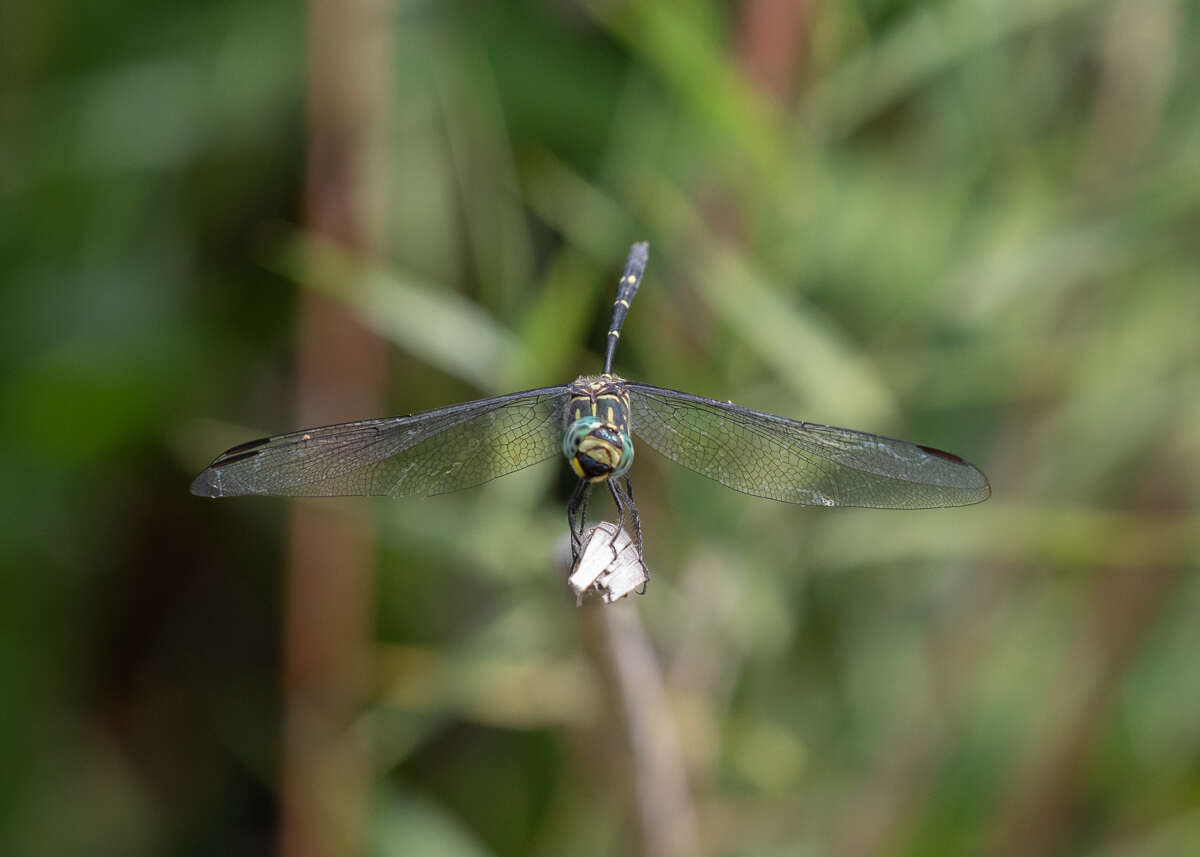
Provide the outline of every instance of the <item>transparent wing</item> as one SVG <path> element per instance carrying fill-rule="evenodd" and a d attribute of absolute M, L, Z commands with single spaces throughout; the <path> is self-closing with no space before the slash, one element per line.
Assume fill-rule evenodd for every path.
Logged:
<path fill-rule="evenodd" d="M 300 496 L 378 495 L 382 496 L 433 495 L 473 486 L 528 466 L 560 453 L 563 430 L 560 417 L 567 398 L 566 387 L 558 386 L 520 392 L 408 416 L 362 421 L 305 430 L 254 441 L 231 448 L 212 462 L 191 484 L 192 494 L 214 497 L 254 494 Z"/>
<path fill-rule="evenodd" d="M 641 440 L 675 462 L 738 491 L 780 501 L 809 505 L 912 509 L 967 505 L 985 500 L 990 494 L 990 484 L 977 468 L 957 456 L 930 447 L 851 430 L 791 420 L 684 393 L 630 382 L 631 430 Z"/>

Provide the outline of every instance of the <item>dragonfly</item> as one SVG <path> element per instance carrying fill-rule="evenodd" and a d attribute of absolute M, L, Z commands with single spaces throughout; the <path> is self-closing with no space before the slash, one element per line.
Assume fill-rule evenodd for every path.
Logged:
<path fill-rule="evenodd" d="M 628 380 L 611 373 L 620 331 L 648 264 L 648 242 L 632 246 L 618 284 L 601 373 L 577 378 L 569 384 L 537 388 L 408 415 L 318 427 L 249 441 L 221 453 L 191 484 L 192 494 L 214 498 L 245 495 L 308 496 L 431 496 L 473 487 L 561 454 L 578 479 L 566 509 L 574 562 L 578 559 L 592 487 L 606 484 L 620 517 L 619 531 L 630 517 L 638 552 L 642 556 L 642 532 L 629 475 L 634 458 L 633 437 L 684 467 L 741 493 L 804 506 L 922 509 L 970 505 L 988 499 L 991 487 L 983 473 L 965 459 L 933 447 L 854 430 L 785 418 L 688 393 Z"/>

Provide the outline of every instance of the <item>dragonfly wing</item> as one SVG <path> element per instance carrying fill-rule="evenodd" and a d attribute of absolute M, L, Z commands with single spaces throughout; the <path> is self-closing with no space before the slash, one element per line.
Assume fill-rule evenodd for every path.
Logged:
<path fill-rule="evenodd" d="M 675 462 L 738 491 L 757 496 L 804 505 L 913 509 L 967 505 L 983 501 L 991 494 L 985 475 L 962 458 L 927 446 L 851 430 L 791 420 L 684 393 L 630 382 L 631 430 L 641 440 Z"/>
<path fill-rule="evenodd" d="M 562 409 L 567 399 L 566 387 L 558 386 L 520 392 L 408 416 L 355 422 L 300 431 L 244 443 L 223 453 L 192 482 L 191 493 L 209 497 L 245 495 L 326 496 L 371 495 L 382 496 L 433 495 L 473 486 L 544 460 L 561 452 Z"/>

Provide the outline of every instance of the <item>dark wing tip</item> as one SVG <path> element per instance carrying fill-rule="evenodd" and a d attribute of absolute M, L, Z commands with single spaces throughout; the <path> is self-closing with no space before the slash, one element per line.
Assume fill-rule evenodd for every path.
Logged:
<path fill-rule="evenodd" d="M 226 496 L 230 493 L 244 493 L 226 491 L 226 489 L 219 469 L 259 455 L 259 448 L 268 443 L 271 438 L 263 438 L 235 446 L 220 455 L 202 472 L 191 483 L 190 490 L 193 495 L 213 498 Z"/>
<path fill-rule="evenodd" d="M 962 465 L 972 466 L 964 459 L 954 454 L 932 447 L 920 444 L 916 444 L 918 448 L 931 455 L 937 457 Z"/>
<path fill-rule="evenodd" d="M 224 452 L 220 457 L 221 460 L 234 455 L 256 449 L 269 443 L 272 438 L 268 436 L 252 440 L 232 447 Z"/>

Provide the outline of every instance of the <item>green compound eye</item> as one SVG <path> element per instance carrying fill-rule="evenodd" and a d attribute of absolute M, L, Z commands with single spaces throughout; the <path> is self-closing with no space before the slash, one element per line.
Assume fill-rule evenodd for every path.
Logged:
<path fill-rule="evenodd" d="M 563 438 L 562 451 L 580 478 L 597 481 L 626 475 L 632 465 L 634 454 L 632 441 L 628 433 L 624 432 L 594 416 L 579 418 L 567 428 Z"/>
<path fill-rule="evenodd" d="M 603 424 L 597 417 L 589 416 L 578 419 L 572 423 L 564 435 L 562 443 L 562 449 L 564 456 L 568 459 L 574 458 L 582 441 L 596 428 Z"/>
<path fill-rule="evenodd" d="M 628 433 L 621 432 L 621 455 L 617 466 L 612 472 L 611 477 L 619 478 L 625 476 L 631 468 L 634 458 L 634 450 L 631 438 Z"/>

